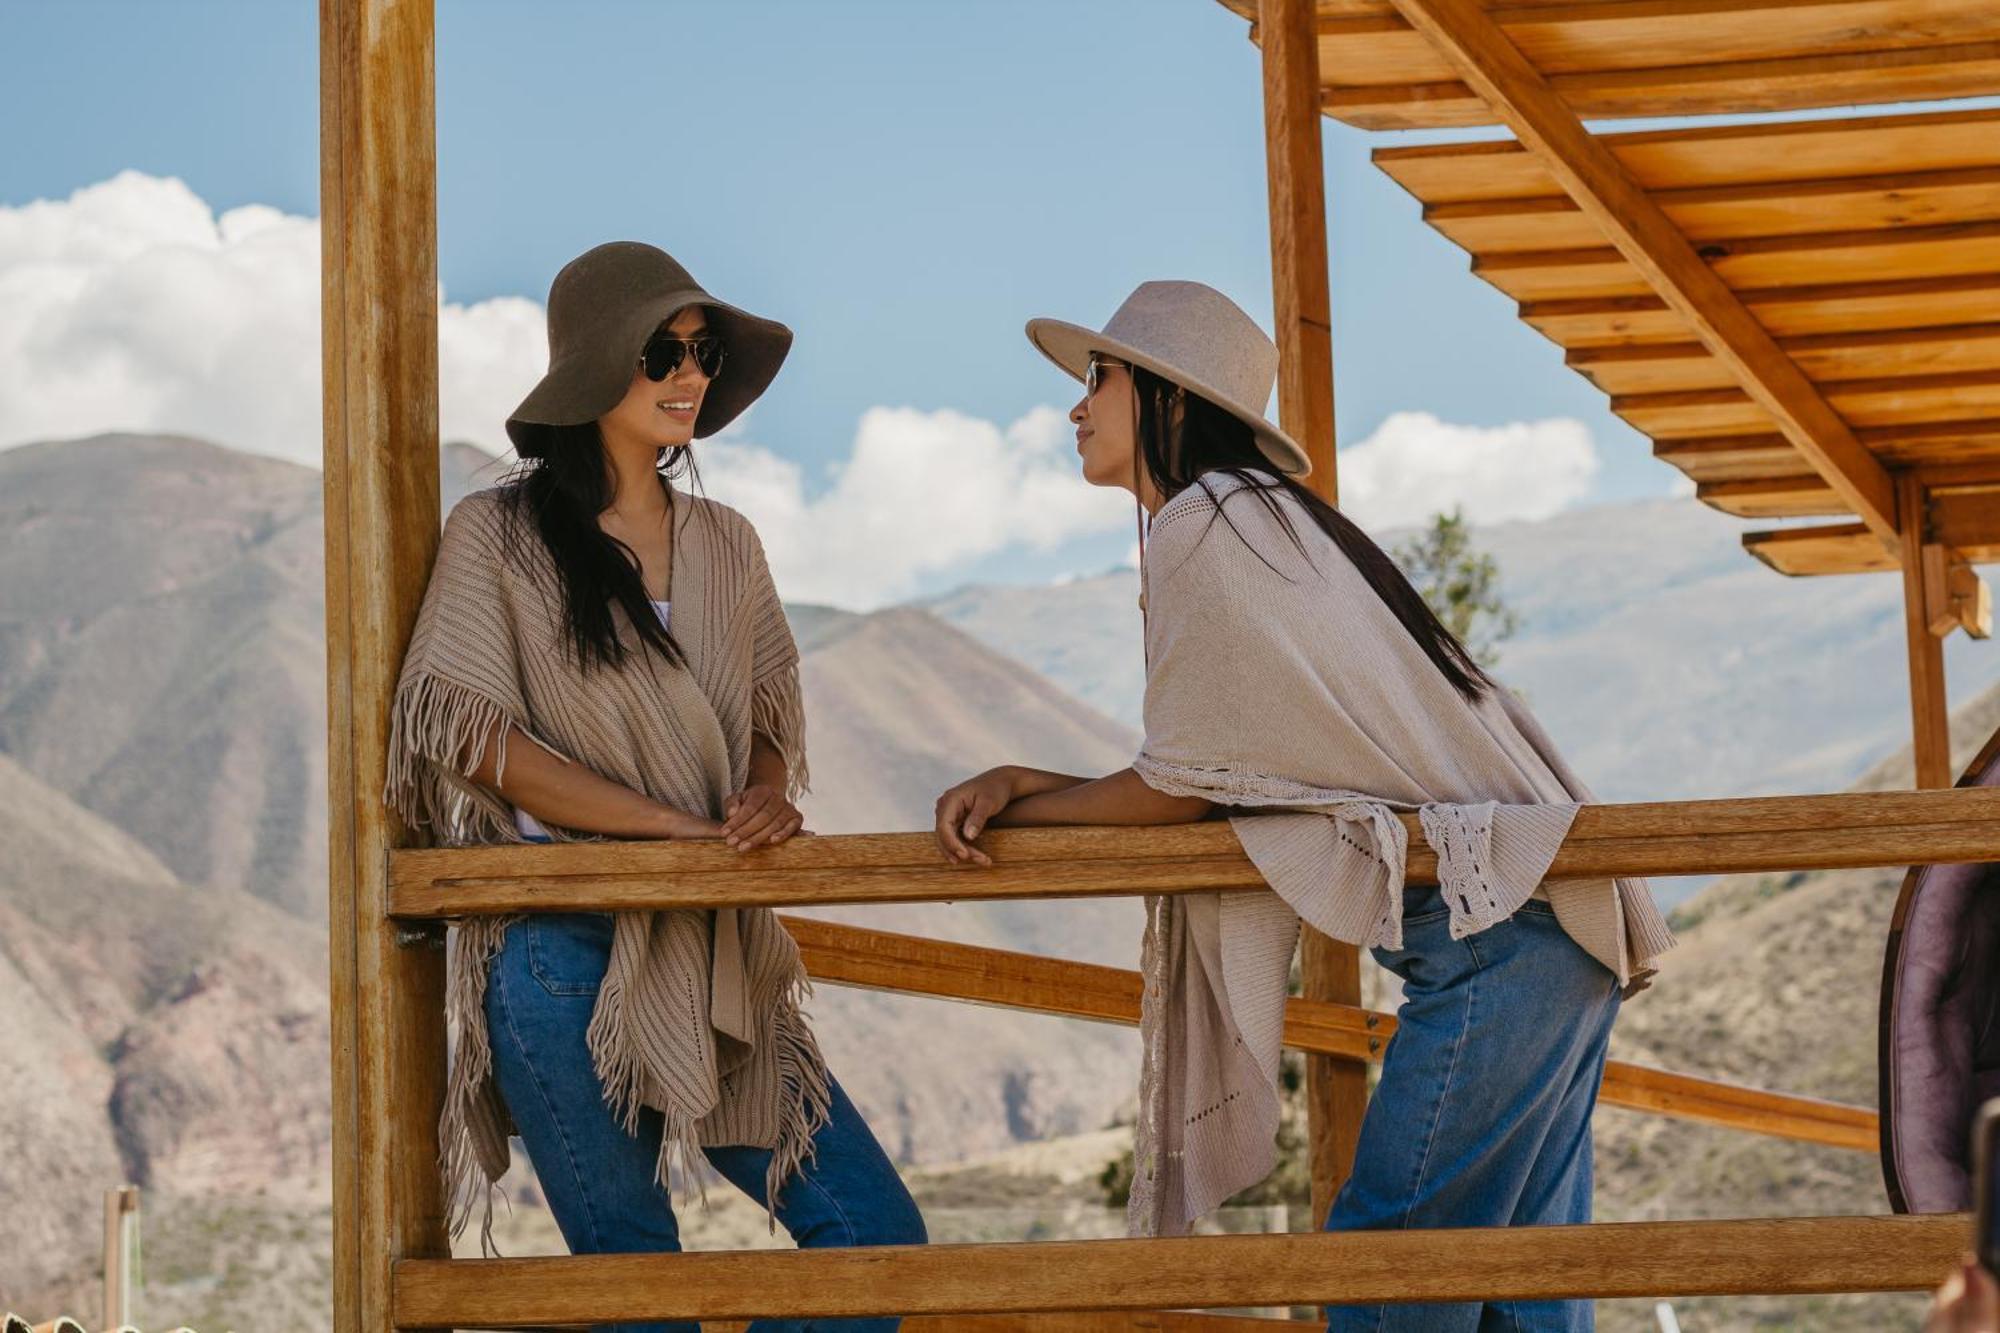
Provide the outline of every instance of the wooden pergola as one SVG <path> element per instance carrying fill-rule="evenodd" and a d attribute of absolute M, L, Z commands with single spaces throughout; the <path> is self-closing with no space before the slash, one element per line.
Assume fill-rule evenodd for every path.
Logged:
<path fill-rule="evenodd" d="M 1974 110 L 1620 135 L 1591 133 L 1579 117 L 1711 114 L 2000 93 L 2000 7 L 1987 0 L 1223 0 L 1252 21 L 1263 62 L 1281 420 L 1313 452 L 1317 482 L 1334 497 L 1333 387 L 1321 115 L 1369 128 L 1506 124 L 1513 140 L 1381 150 L 1377 161 L 1614 403 L 1713 504 L 1738 514 L 1847 520 L 1749 535 L 1750 551 L 1785 573 L 1903 572 L 1920 788 L 1948 782 L 1940 636 L 1961 625 L 1985 632 L 1985 593 L 1967 567 L 2000 551 L 2000 118 Z M 1263 885 L 1226 827 L 998 831 L 987 838 L 997 867 L 976 877 L 942 868 L 926 836 L 860 835 L 799 841 L 744 860 L 716 846 L 642 843 L 419 849 L 382 803 L 389 701 L 439 533 L 432 0 L 321 0 L 336 1330 L 563 1326 L 583 1322 L 907 1313 L 964 1330 L 1219 1330 L 1245 1321 L 1163 1311 L 1268 1304 L 1913 1290 L 1937 1283 L 1967 1243 L 1964 1217 L 1845 1217 L 764 1253 L 453 1260 L 446 1240 L 435 1136 L 444 1078 L 442 922 L 487 913 L 1246 891 Z M 2000 790 L 1963 790 L 1588 807 L 1551 872 L 1565 875 L 1718 873 L 2000 859 Z M 1136 974 L 790 918 L 811 972 L 823 980 L 1113 1022 L 1137 1021 Z M 1310 1058 L 1315 1212 L 1322 1214 L 1353 1154 L 1367 1080 L 1395 1021 L 1360 1008 L 1356 951 L 1310 936 L 1285 1040 Z M 1606 1072 L 1605 1102 L 1866 1152 L 1876 1145 L 1875 1111 L 1618 1064 Z"/>

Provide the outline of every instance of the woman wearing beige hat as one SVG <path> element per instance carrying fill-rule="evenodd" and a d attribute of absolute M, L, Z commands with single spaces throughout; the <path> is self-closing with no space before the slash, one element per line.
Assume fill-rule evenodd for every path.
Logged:
<path fill-rule="evenodd" d="M 550 289 L 550 370 L 506 423 L 525 468 L 505 484 L 464 498 L 451 513 L 398 685 L 390 747 L 389 799 L 408 821 L 450 844 L 682 838 L 719 839 L 743 853 L 798 834 L 806 773 L 797 652 L 755 532 L 740 514 L 674 485 L 693 471 L 691 441 L 720 431 L 770 384 L 792 343 L 789 329 L 714 299 L 662 250 L 623 241 L 597 247 L 565 266 Z M 800 1006 L 807 979 L 792 939 L 768 909 L 556 914 L 459 922 L 450 940 L 447 1005 L 455 1050 L 441 1135 L 455 1226 L 463 1220 L 509 1165 L 508 1132 L 519 1133 L 569 1247 L 577 1253 L 677 1250 L 678 1230 L 667 1187 L 671 1165 L 693 1173 L 705 1162 L 768 1208 L 803 1247 L 923 1242 L 923 1223 L 891 1163 L 827 1068 Z M 888 1330 L 895 1319 L 826 1322 L 825 1328 Z"/>
<path fill-rule="evenodd" d="M 1136 1234 L 1175 1234 L 1273 1168 L 1279 1112 L 1276 1084 L 1289 966 L 1301 920 L 1364 947 L 1403 981 L 1405 998 L 1349 1178 L 1326 1223 L 1332 1229 L 1513 1225 L 1589 1220 L 1590 1118 L 1617 1004 L 1672 940 L 1642 881 L 1543 881 L 1585 791 L 1517 698 L 1481 670 L 1375 542 L 1299 482 L 1309 466 L 1301 447 L 1264 418 L 1278 362 L 1271 340 L 1227 297 L 1195 282 L 1147 282 L 1101 331 L 1048 319 L 1028 324 L 1031 342 L 1086 389 L 1071 413 L 1086 480 L 1131 491 L 1139 504 L 1147 676 L 1144 744 L 1131 767 L 1095 780 L 1008 766 L 979 775 L 939 797 L 935 832 L 947 859 L 970 868 L 991 863 L 975 840 L 994 825 L 1189 823 L 1224 811 L 1271 891 L 1150 898 L 1143 947 L 1143 1058 L 1130 1224 Z M 1335 1330 L 1588 1329 L 1588 1303 L 1548 1302 L 1328 1308 Z M 1397 813 L 1414 811 L 1439 863 L 1440 886 L 1405 887 L 1407 832 Z"/>

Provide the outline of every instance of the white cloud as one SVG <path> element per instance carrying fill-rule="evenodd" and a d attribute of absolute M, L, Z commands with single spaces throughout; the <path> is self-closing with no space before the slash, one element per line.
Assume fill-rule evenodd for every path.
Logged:
<path fill-rule="evenodd" d="M 779 588 L 787 598 L 863 609 L 910 596 L 921 577 L 1017 547 L 1046 552 L 1078 538 L 1118 531 L 1133 520 L 1128 494 L 1094 487 L 1082 480 L 1061 411 L 1043 406 L 1005 428 L 951 411 L 875 408 L 862 415 L 851 454 L 822 493 L 810 496 L 802 469 L 732 431 L 701 446 L 698 455 L 709 494 L 742 510 L 758 527 Z"/>
<path fill-rule="evenodd" d="M 181 181 L 129 171 L 60 199 L 0 209 L 0 447 L 115 430 L 183 432 L 249 451 L 316 465 L 321 455 L 319 222 L 256 205 L 216 213 Z M 502 415 L 538 376 L 546 358 L 541 310 L 534 302 L 510 298 L 473 305 L 440 304 L 440 408 L 444 435 L 503 449 Z"/>
<path fill-rule="evenodd" d="M 1600 464 L 1591 434 L 1581 421 L 1559 418 L 1489 427 L 1456 426 L 1423 412 L 1400 412 L 1389 417 L 1371 437 L 1339 452 L 1339 489 L 1342 509 L 1370 530 L 1412 525 L 1456 506 L 1477 523 L 1543 519 L 1587 497 Z"/>
<path fill-rule="evenodd" d="M 183 182 L 128 171 L 62 199 L 0 208 L 0 447 L 115 430 L 178 432 L 315 466 L 320 459 L 319 222 L 254 204 L 217 214 Z M 1006 427 L 953 412 L 878 407 L 862 415 L 848 459 L 822 478 L 753 441 L 741 425 L 701 447 L 709 490 L 756 521 L 785 596 L 865 609 L 911 595 L 925 579 L 1010 550 L 1052 551 L 1074 540 L 1130 531 L 1130 498 L 1082 482 L 1061 412 L 1041 407 Z M 1478 522 L 1547 516 L 1586 496 L 1598 464 L 1588 429 L 1571 419 L 1482 428 L 1452 426 L 1424 413 L 1400 413 L 1340 457 L 1342 503 L 1374 529 L 1411 523 L 1459 504 Z M 513 296 L 465 306 L 439 296 L 441 434 L 505 453 L 504 415 L 541 373 L 547 356 L 541 305 Z"/>

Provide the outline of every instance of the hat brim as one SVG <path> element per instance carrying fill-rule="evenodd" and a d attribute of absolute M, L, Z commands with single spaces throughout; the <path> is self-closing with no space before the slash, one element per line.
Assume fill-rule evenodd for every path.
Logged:
<path fill-rule="evenodd" d="M 543 449 L 539 426 L 573 426 L 595 421 L 616 407 L 629 389 L 641 350 L 655 330 L 689 305 L 705 307 L 713 330 L 723 339 L 728 352 L 720 374 L 709 384 L 692 435 L 697 439 L 714 435 L 743 413 L 772 384 L 793 343 L 793 332 L 786 326 L 719 301 L 700 289 L 685 289 L 638 304 L 619 327 L 584 354 L 553 364 L 510 416 L 505 426 L 521 457 L 538 457 Z"/>
<path fill-rule="evenodd" d="M 1066 374 L 1082 383 L 1091 355 L 1102 354 L 1145 369 L 1187 389 L 1249 425 L 1261 454 L 1281 473 L 1299 479 L 1311 474 L 1311 462 L 1303 448 L 1259 411 L 1233 399 L 1180 368 L 1161 361 L 1102 332 L 1060 320 L 1039 318 L 1028 321 L 1025 331 L 1032 345 Z"/>

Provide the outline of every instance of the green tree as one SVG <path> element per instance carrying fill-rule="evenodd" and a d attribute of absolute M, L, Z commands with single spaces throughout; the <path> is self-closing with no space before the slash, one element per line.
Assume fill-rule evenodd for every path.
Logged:
<path fill-rule="evenodd" d="M 1456 506 L 1451 512 L 1434 514 L 1428 526 L 1395 547 L 1392 556 L 1446 627 L 1464 643 L 1477 662 L 1490 669 L 1498 662 L 1498 645 L 1518 631 L 1520 618 L 1500 599 L 1498 566 L 1492 557 L 1474 547 L 1471 526 Z"/>

